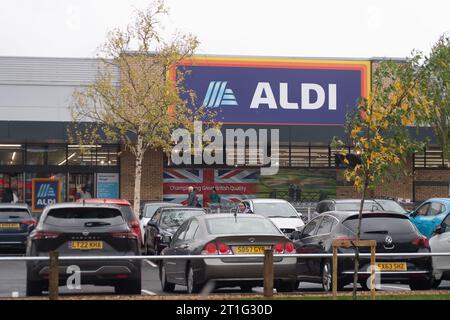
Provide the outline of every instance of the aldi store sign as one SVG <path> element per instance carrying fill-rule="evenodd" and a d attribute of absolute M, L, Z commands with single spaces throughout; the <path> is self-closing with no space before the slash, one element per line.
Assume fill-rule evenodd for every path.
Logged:
<path fill-rule="evenodd" d="M 215 57 L 196 57 L 179 63 L 177 69 L 185 73 L 184 86 L 196 92 L 197 102 L 193 108 L 203 105 L 217 111 L 217 120 L 225 123 L 236 124 L 335 125 L 344 125 L 347 113 L 356 107 L 360 98 L 367 95 L 370 85 L 370 61 L 318 60 L 276 59 L 223 58 Z M 188 99 L 187 95 L 181 98 Z"/>
<path fill-rule="evenodd" d="M 41 212 L 47 205 L 54 204 L 60 202 L 60 197 L 61 193 L 60 186 L 60 180 L 56 179 L 36 178 L 32 180 L 32 212 Z"/>

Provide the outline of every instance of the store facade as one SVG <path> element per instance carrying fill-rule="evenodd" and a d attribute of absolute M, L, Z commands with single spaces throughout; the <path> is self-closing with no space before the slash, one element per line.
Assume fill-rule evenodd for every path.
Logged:
<path fill-rule="evenodd" d="M 231 129 L 279 130 L 279 170 L 276 175 L 264 176 L 260 174 L 260 166 L 249 163 L 248 155 L 252 147 L 246 144 L 246 156 L 236 165 L 201 164 L 176 165 L 159 150 L 149 150 L 144 161 L 141 191 L 143 201 L 165 200 L 175 202 L 184 202 L 189 184 L 199 188 L 201 199 L 206 205 L 213 186 L 225 201 L 235 201 L 248 197 L 279 197 L 303 201 L 317 201 L 320 196 L 337 197 L 357 197 L 353 187 L 344 182 L 342 164 L 337 159 L 335 151 L 330 144 L 334 136 L 347 141 L 344 126 L 346 113 L 354 108 L 359 98 L 370 91 L 371 75 L 379 60 L 344 59 L 340 60 L 200 56 L 185 61 L 177 67 L 189 72 L 185 78 L 185 86 L 196 91 L 199 103 L 218 112 L 217 120 L 223 123 L 222 132 Z M 107 144 L 99 140 L 95 145 L 81 146 L 70 144 L 67 133 L 71 120 L 70 110 L 71 98 L 74 90 L 81 90 L 97 76 L 98 61 L 93 59 L 0 57 L 0 202 L 6 189 L 11 189 L 21 200 L 36 206 L 40 196 L 42 201 L 74 201 L 83 187 L 94 197 L 120 197 L 133 200 L 134 160 L 130 153 L 118 144 Z M 379 188 L 375 194 L 419 201 L 432 196 L 449 196 L 450 170 L 439 149 L 431 146 L 411 159 L 407 169 L 408 175 L 400 180 Z M 433 137 L 429 128 L 420 131 L 422 137 Z M 51 181 L 57 181 L 58 187 L 53 191 Z M 119 82 L 119 71 L 114 78 Z"/>

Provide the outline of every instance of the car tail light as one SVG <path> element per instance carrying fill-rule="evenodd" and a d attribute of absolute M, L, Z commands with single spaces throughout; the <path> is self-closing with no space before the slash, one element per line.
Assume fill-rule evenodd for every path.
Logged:
<path fill-rule="evenodd" d="M 139 222 L 135 221 L 129 222 L 129 226 L 132 230 L 132 232 L 134 232 L 138 238 L 139 239 L 141 239 L 141 232 Z"/>
<path fill-rule="evenodd" d="M 223 243 L 220 243 L 218 246 L 219 255 L 220 254 L 232 254 L 232 252 L 229 246 Z"/>
<path fill-rule="evenodd" d="M 285 245 L 285 253 L 286 253 L 290 254 L 295 253 L 295 248 L 293 243 L 291 242 L 286 242 Z"/>
<path fill-rule="evenodd" d="M 49 239 L 54 239 L 58 238 L 61 234 L 62 233 L 50 231 L 37 231 L 32 235 L 32 239 L 36 240 Z"/>
<path fill-rule="evenodd" d="M 283 243 L 279 243 L 275 245 L 274 248 L 274 252 L 278 254 L 280 254 L 284 253 L 284 245 Z"/>
<path fill-rule="evenodd" d="M 28 219 L 26 220 L 22 220 L 21 224 L 22 222 L 22 224 L 31 225 L 35 225 L 37 224 L 36 220 L 32 219 Z"/>
<path fill-rule="evenodd" d="M 110 234 L 112 235 L 111 236 L 115 238 L 132 239 L 137 239 L 138 235 L 134 232 L 114 232 Z"/>
<path fill-rule="evenodd" d="M 283 254 L 285 253 L 290 254 L 295 253 L 295 248 L 292 242 L 286 242 L 284 243 L 279 243 L 275 245 L 273 249 L 275 254 Z"/>
<path fill-rule="evenodd" d="M 428 248 L 429 246 L 429 242 L 428 238 L 424 236 L 421 236 L 410 242 L 414 245 L 420 248 Z"/>
<path fill-rule="evenodd" d="M 201 253 L 202 254 L 207 254 L 211 255 L 214 254 L 218 254 L 218 249 L 215 243 L 211 242 L 212 243 L 208 243 L 203 249 Z"/>

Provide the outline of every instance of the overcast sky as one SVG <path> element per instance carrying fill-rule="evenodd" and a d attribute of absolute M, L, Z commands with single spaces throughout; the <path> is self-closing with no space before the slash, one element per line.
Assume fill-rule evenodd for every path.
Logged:
<path fill-rule="evenodd" d="M 427 52 L 440 35 L 446 32 L 450 33 L 450 0 L 411 1 L 359 0 L 277 0 L 166 0 L 170 13 L 170 18 L 164 21 L 167 35 L 176 30 L 193 33 L 199 38 L 201 45 L 197 53 L 202 54 L 310 57 L 353 57 L 358 58 L 381 57 L 405 57 L 415 48 Z M 115 27 L 123 27 L 131 20 L 134 10 L 146 8 L 151 1 L 133 0 L 0 0 L 0 56 L 94 57 L 98 46 L 104 41 L 107 31 Z"/>

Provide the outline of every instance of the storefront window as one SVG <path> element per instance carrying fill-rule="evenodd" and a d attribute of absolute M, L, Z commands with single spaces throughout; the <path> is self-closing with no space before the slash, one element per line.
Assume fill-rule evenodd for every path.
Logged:
<path fill-rule="evenodd" d="M 84 189 L 85 194 L 91 197 L 95 197 L 94 196 L 93 174 L 69 174 L 69 190 L 68 201 L 75 201 L 81 198 L 81 193 Z"/>
<path fill-rule="evenodd" d="M 69 144 L 68 151 L 68 159 L 69 165 L 95 166 L 96 160 L 96 146 L 82 146 L 84 147 L 76 146 L 70 146 Z"/>
<path fill-rule="evenodd" d="M 20 202 L 24 202 L 24 182 L 22 173 L 0 173 L 0 202 L 4 203 L 7 202 L 13 202 L 15 201 Z"/>
<path fill-rule="evenodd" d="M 22 165 L 23 163 L 23 149 L 22 145 L 0 145 L 0 165 Z"/>
<path fill-rule="evenodd" d="M 117 166 L 118 164 L 118 148 L 115 146 L 103 146 L 97 149 L 97 165 L 100 166 Z"/>
<path fill-rule="evenodd" d="M 329 167 L 330 163 L 329 150 L 328 146 L 320 147 L 319 147 L 313 146 L 315 147 L 311 147 L 311 160 L 310 158 L 311 163 L 311 167 Z"/>

